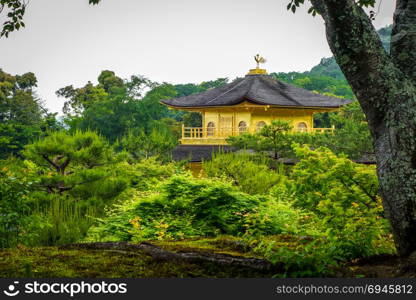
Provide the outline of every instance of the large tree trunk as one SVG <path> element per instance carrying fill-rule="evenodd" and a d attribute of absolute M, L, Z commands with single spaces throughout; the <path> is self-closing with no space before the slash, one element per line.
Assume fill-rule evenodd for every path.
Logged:
<path fill-rule="evenodd" d="M 365 113 L 373 137 L 377 163 L 377 169 L 384 209 L 391 223 L 398 252 L 404 256 L 416 251 L 416 89 L 415 85 L 416 71 L 416 0 L 397 0 L 397 6 L 391 47 L 392 51 L 391 57 L 384 50 L 380 40 L 369 18 L 361 8 L 352 0 L 310 0 L 325 20 L 328 43 L 336 59 L 359 101 Z"/>
<path fill-rule="evenodd" d="M 406 133 L 406 127 L 414 125 L 414 121 L 410 122 L 403 120 L 402 124 L 404 129 L 397 127 L 396 129 L 386 128 L 379 132 L 379 136 L 376 140 L 376 154 L 378 166 L 378 174 L 380 185 L 380 189 L 383 201 L 383 205 L 392 226 L 397 249 L 401 255 L 408 255 L 416 250 L 416 208 L 415 204 L 416 200 L 416 178 L 415 174 L 416 166 L 414 151 L 409 151 L 410 145 L 415 143 L 401 142 L 403 136 L 410 138 Z"/>

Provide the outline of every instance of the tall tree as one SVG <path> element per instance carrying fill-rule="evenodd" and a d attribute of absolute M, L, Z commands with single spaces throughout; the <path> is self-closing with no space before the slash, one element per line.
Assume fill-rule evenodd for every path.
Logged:
<path fill-rule="evenodd" d="M 416 250 L 416 113 L 416 0 L 397 0 L 392 35 L 390 56 L 385 50 L 371 22 L 372 14 L 367 15 L 362 6 L 374 6 L 376 0 L 309 0 L 312 4 L 311 12 L 320 14 L 325 21 L 327 40 L 336 60 L 352 88 L 361 105 L 366 116 L 373 139 L 376 154 L 378 175 L 383 204 L 392 226 L 398 252 L 402 255 L 408 255 Z M 294 11 L 305 0 L 294 0 L 287 6 Z"/>
<path fill-rule="evenodd" d="M 75 88 L 71 85 L 60 89 L 56 92 L 57 95 L 66 99 L 63 110 L 66 124 L 69 125 L 71 131 L 78 129 L 85 130 L 90 129 L 98 132 L 112 142 L 120 139 L 129 132 L 138 129 L 145 130 L 145 134 L 150 134 L 155 125 L 154 121 L 166 118 L 175 117 L 175 115 L 170 112 L 165 105 L 160 104 L 160 100 L 166 98 L 172 98 L 176 96 L 176 91 L 173 85 L 167 84 L 159 84 L 148 79 L 140 75 L 134 75 L 127 79 L 122 79 L 116 75 L 113 71 L 103 70 L 98 77 L 98 85 L 93 85 L 90 81 L 83 87 L 79 88 Z"/>
<path fill-rule="evenodd" d="M 20 75 L 12 75 L 5 72 L 0 69 L 0 159 L 11 155 L 16 155 L 23 149 L 24 145 L 34 140 L 44 133 L 48 129 L 53 129 L 57 127 L 56 119 L 54 114 L 50 114 L 42 105 L 41 100 L 36 96 L 35 89 L 37 85 L 37 80 L 34 74 L 30 72 Z"/>

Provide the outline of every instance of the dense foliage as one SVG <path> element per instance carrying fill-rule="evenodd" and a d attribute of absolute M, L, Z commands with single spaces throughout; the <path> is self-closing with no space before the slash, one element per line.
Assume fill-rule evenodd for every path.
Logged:
<path fill-rule="evenodd" d="M 138 196 L 131 196 L 131 201 L 111 212 L 110 217 L 103 220 L 102 225 L 92 231 L 90 238 L 102 240 L 110 240 L 139 241 L 149 239 L 178 239 L 202 236 L 213 236 L 221 234 L 239 235 L 245 233 L 245 216 L 253 213 L 255 209 L 261 209 L 262 203 L 266 202 L 265 198 L 247 195 L 224 183 L 207 179 L 195 180 L 188 176 L 174 177 L 169 180 L 158 189 L 160 192 L 142 199 Z M 280 230 L 279 226 L 271 226 L 267 229 L 272 233 L 276 233 Z"/>
<path fill-rule="evenodd" d="M 243 153 L 231 153 L 226 155 L 220 154 L 215 154 L 212 159 L 203 163 L 203 169 L 205 174 L 210 177 L 220 178 L 237 186 L 244 192 L 250 194 L 268 194 L 270 189 L 282 180 L 283 176 L 270 168 L 272 163 L 270 160 L 261 155 L 254 155 L 242 152 Z"/>
<path fill-rule="evenodd" d="M 1 219 L 5 224 L 6 232 L 13 232 L 13 238 L 8 235 L 2 235 L 0 239 L 3 245 L 14 245 L 18 242 L 29 245 L 53 245 L 73 242 L 82 238 L 97 217 L 102 215 L 105 207 L 114 203 L 122 192 L 131 188 L 138 190 L 146 190 L 155 185 L 159 180 L 176 172 L 174 167 L 170 163 L 162 166 L 155 159 L 135 161 L 128 162 L 129 154 L 124 152 L 115 153 L 106 140 L 93 132 L 82 132 L 78 131 L 72 134 L 64 132 L 56 132 L 41 140 L 27 146 L 23 153 L 25 160 L 10 159 L 1 161 L 0 168 L 5 175 L 1 183 L 2 193 L 0 208 L 4 213 Z"/>
<path fill-rule="evenodd" d="M 291 124 L 281 120 L 273 120 L 272 124 L 264 126 L 261 131 L 253 134 L 246 133 L 228 138 L 227 141 L 233 146 L 238 149 L 250 149 L 259 152 L 266 153 L 275 158 L 294 158 L 295 154 L 291 145 L 295 142 L 305 145 L 309 145 L 314 148 L 327 147 L 337 154 L 345 154 L 351 159 L 357 159 L 367 161 L 374 161 L 374 150 L 367 122 L 363 113 L 357 101 L 354 102 L 341 108 L 339 112 L 328 115 L 328 122 L 337 129 L 333 132 L 319 133 L 315 134 L 309 133 L 290 132 Z"/>
<path fill-rule="evenodd" d="M 319 217 L 329 239 L 336 242 L 340 255 L 350 258 L 370 255 L 383 249 L 378 249 L 381 235 L 388 233 L 388 223 L 383 217 L 381 199 L 378 194 L 378 183 L 374 166 L 368 166 L 357 164 L 344 157 L 338 157 L 324 147 L 313 151 L 306 147 L 295 147 L 296 154 L 301 160 L 293 169 L 291 177 L 294 181 L 290 188 L 293 193 L 295 205 L 312 211 Z"/>
<path fill-rule="evenodd" d="M 4 165 L 0 170 L 0 248 L 12 247 L 22 241 L 22 237 L 35 220 L 31 216 L 28 195 L 34 182 L 31 181 L 24 177 L 18 177 L 6 167 Z M 23 239 L 28 240 L 32 237 L 25 236 Z"/>
<path fill-rule="evenodd" d="M 140 194 L 130 195 L 129 199 L 123 206 L 117 206 L 110 213 L 109 218 L 103 219 L 101 225 L 91 230 L 89 239 L 95 240 L 140 241 L 148 239 L 180 239 L 201 236 L 214 236 L 222 234 L 235 235 L 243 235 L 248 229 L 261 231 L 266 234 L 276 234 L 289 231 L 285 224 L 290 223 L 293 229 L 299 221 L 296 212 L 292 212 L 289 204 L 275 203 L 273 199 L 259 196 L 251 196 L 241 192 L 227 184 L 220 181 L 205 179 L 196 180 L 188 176 L 177 176 L 170 179 L 159 187 L 157 193 L 141 198 Z M 256 218 L 260 215 L 264 217 L 270 213 L 273 217 L 258 223 Z M 269 209 L 273 207 L 281 209 L 274 211 Z"/>
<path fill-rule="evenodd" d="M 59 125 L 54 116 L 45 112 L 35 94 L 36 78 L 30 73 L 20 76 L 0 73 L 0 86 L 1 149 L 0 172 L 0 247 L 59 245 L 80 241 L 121 241 L 138 242 L 148 240 L 170 243 L 191 239 L 218 238 L 225 235 L 241 244 L 247 255 L 262 256 L 277 264 L 282 263 L 286 272 L 280 276 L 313 276 L 330 274 L 333 267 L 349 260 L 394 251 L 388 225 L 381 207 L 374 167 L 356 164 L 350 160 L 370 156 L 373 151 L 365 118 L 357 102 L 342 108 L 340 112 L 320 115 L 315 120 L 322 127 L 336 126 L 337 130 L 330 134 L 290 133 L 291 124 L 278 119 L 255 134 L 242 134 L 228 140 L 241 152 L 215 155 L 211 160 L 203 162 L 202 178 L 193 178 L 180 163 L 171 162 L 171 151 L 177 144 L 183 122 L 188 126 L 201 126 L 200 114 L 170 111 L 158 101 L 165 98 L 188 95 L 226 84 L 229 79 L 223 78 L 198 84 L 160 84 L 138 75 L 123 80 L 107 69 L 99 75 L 97 84 L 88 83 L 79 89 L 69 85 L 56 92 L 65 99 L 63 125 Z M 354 98 L 344 79 L 313 74 L 272 74 L 280 79 L 311 90 L 349 98 Z M 279 158 L 295 157 L 300 162 L 291 168 L 280 165 Z"/>
<path fill-rule="evenodd" d="M 55 129 L 58 127 L 55 119 L 55 115 L 48 113 L 35 93 L 34 89 L 37 85 L 37 80 L 34 74 L 29 72 L 22 75 L 11 75 L 5 72 L 0 69 L 0 160 L 12 154 L 17 155 L 24 146 L 39 137 L 43 135 L 46 130 L 51 129 Z"/>
<path fill-rule="evenodd" d="M 99 223 L 90 229 L 87 237 L 87 241 L 108 241 L 180 240 L 190 238 L 229 235 L 240 237 L 253 253 L 265 256 L 275 263 L 284 263 L 288 276 L 312 276 L 328 274 L 333 266 L 351 259 L 394 251 L 388 223 L 384 217 L 380 199 L 377 193 L 377 181 L 374 167 L 357 164 L 344 157 L 338 157 L 326 148 L 314 150 L 294 144 L 294 151 L 301 160 L 293 169 L 274 171 L 266 167 L 270 161 L 251 154 L 217 154 L 212 161 L 204 163 L 205 174 L 209 179 L 196 179 L 186 175 L 177 175 L 169 178 L 145 193 L 133 190 L 129 190 L 121 196 L 123 200 L 108 210 L 106 217 L 100 219 Z M 254 178 L 256 188 L 249 187 L 248 182 Z M 257 167 L 259 175 L 253 177 L 253 171 Z M 267 181 L 261 186 L 261 180 Z M 285 238 L 290 242 L 281 242 Z"/>

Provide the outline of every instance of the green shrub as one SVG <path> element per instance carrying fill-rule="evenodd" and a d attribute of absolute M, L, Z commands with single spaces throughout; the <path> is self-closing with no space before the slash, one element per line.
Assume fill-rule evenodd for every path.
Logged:
<path fill-rule="evenodd" d="M 33 246 L 53 246 L 66 244 L 76 242 L 84 238 L 90 226 L 94 223 L 97 212 L 92 203 L 90 206 L 80 205 L 78 200 L 71 197 L 60 197 L 56 195 L 47 195 L 47 205 L 35 206 L 32 210 L 32 215 L 43 221 L 38 226 L 34 226 L 31 231 L 37 237 L 31 241 L 26 241 L 26 244 Z"/>
<path fill-rule="evenodd" d="M 122 155 L 115 155 L 107 141 L 95 133 L 90 131 L 84 132 L 78 131 L 72 134 L 65 132 L 53 132 L 48 136 L 25 147 L 23 154 L 27 160 L 26 165 L 34 174 L 39 181 L 38 188 L 39 193 L 32 195 L 35 201 L 47 203 L 48 197 L 53 194 L 59 197 L 71 197 L 79 200 L 80 205 L 88 206 L 92 205 L 99 211 L 120 193 L 128 187 L 128 180 L 125 176 L 121 176 L 119 164 L 123 159 Z"/>
<path fill-rule="evenodd" d="M 214 155 L 210 161 L 203 161 L 203 170 L 208 177 L 220 178 L 231 182 L 238 187 L 244 192 L 252 195 L 259 194 L 269 194 L 271 188 L 285 179 L 282 169 L 272 170 L 270 167 L 272 163 L 270 159 L 260 155 L 255 155 L 248 153 L 230 153 L 226 154 L 220 153 Z"/>
<path fill-rule="evenodd" d="M 294 208 L 290 202 L 273 198 L 270 198 L 265 201 L 260 203 L 258 207 L 248 214 L 245 221 L 246 233 L 245 232 L 246 237 L 250 237 L 255 238 L 259 236 L 266 236 L 278 234 L 308 234 L 312 231 L 311 222 L 314 218 L 313 213 L 309 213 L 299 208 Z"/>
<path fill-rule="evenodd" d="M 169 177 L 177 171 L 173 164 L 166 164 L 162 165 L 153 159 L 149 159 L 133 164 L 129 164 L 125 162 L 114 164 L 109 168 L 105 170 L 105 175 L 102 179 L 81 185 L 63 195 L 49 194 L 40 191 L 32 193 L 31 197 L 36 205 L 33 213 L 41 217 L 47 225 L 37 229 L 38 236 L 37 245 L 59 245 L 78 241 L 84 238 L 91 225 L 95 223 L 97 218 L 103 216 L 103 204 L 111 205 L 122 200 L 129 197 L 131 190 L 144 192 L 155 188 L 159 181 Z"/>
<path fill-rule="evenodd" d="M 338 266 L 341 260 L 338 256 L 334 255 L 333 249 L 333 245 L 324 238 L 320 237 L 310 237 L 306 236 L 302 241 L 299 236 L 289 237 L 288 242 L 286 236 L 278 236 L 274 237 L 267 237 L 260 241 L 255 241 L 253 247 L 253 252 L 266 258 L 273 263 L 282 266 L 284 271 L 276 276 L 282 277 L 323 277 L 333 275 L 334 268 Z M 279 240 L 283 238 L 283 242 Z"/>
<path fill-rule="evenodd" d="M 130 191 L 130 199 L 116 206 L 109 212 L 106 218 L 101 219 L 101 224 L 91 229 L 87 240 L 120 240 L 124 241 L 152 239 L 177 239 L 201 236 L 213 236 L 221 234 L 240 235 L 250 231 L 254 233 L 273 234 L 284 232 L 295 231 L 296 224 L 299 224 L 299 213 L 288 204 L 278 204 L 268 197 L 254 196 L 243 193 L 230 185 L 217 180 L 205 179 L 197 179 L 187 176 L 174 176 L 158 187 L 159 192 L 146 196 L 141 193 Z M 273 211 L 273 209 L 283 209 L 280 211 Z"/>
<path fill-rule="evenodd" d="M 12 247 L 27 240 L 35 238 L 29 229 L 33 226 L 38 223 L 39 220 L 32 216 L 30 210 L 30 200 L 28 196 L 33 187 L 36 182 L 28 181 L 26 177 L 11 171 L 4 162 L 0 166 L 0 248 Z"/>
<path fill-rule="evenodd" d="M 143 129 L 137 129 L 133 131 L 129 131 L 120 141 L 116 143 L 115 147 L 130 154 L 131 161 L 137 161 L 145 158 L 156 157 L 160 160 L 165 161 L 171 160 L 171 152 L 176 145 L 178 140 L 172 133 L 169 127 L 160 121 L 154 121 L 152 125 L 154 126 L 148 133 Z"/>
<path fill-rule="evenodd" d="M 388 223 L 384 217 L 380 198 L 378 194 L 378 184 L 374 167 L 357 164 L 343 156 L 337 156 L 326 148 L 312 150 L 305 146 L 294 145 L 294 150 L 300 161 L 292 170 L 288 180 L 284 181 L 285 185 L 276 186 L 271 193 L 276 199 L 286 199 L 298 209 L 302 209 L 309 221 L 301 227 L 309 242 L 299 244 L 292 242 L 286 245 L 279 244 L 275 238 L 270 236 L 256 237 L 255 251 L 264 256 L 275 263 L 281 263 L 286 271 L 285 275 L 293 277 L 323 276 L 331 275 L 336 266 L 352 259 L 385 253 L 394 253 L 395 249 Z"/>
<path fill-rule="evenodd" d="M 124 161 L 111 161 L 103 160 L 103 165 L 99 165 L 89 168 L 84 166 L 76 157 L 82 157 L 81 152 L 85 152 L 82 146 L 71 149 L 64 149 L 57 143 L 48 144 L 44 140 L 33 145 L 29 146 L 32 160 L 10 159 L 6 161 L 0 161 L 0 169 L 3 173 L 0 179 L 0 199 L 1 247 L 11 247 L 19 243 L 31 246 L 44 245 L 58 245 L 74 242 L 84 238 L 86 233 L 97 217 L 102 217 L 106 205 L 110 205 L 119 200 L 125 191 L 133 187 L 138 191 L 147 191 L 155 188 L 159 182 L 173 175 L 178 169 L 174 164 L 168 163 L 162 164 L 154 159 L 143 160 L 137 163 L 131 164 Z M 52 153 L 65 153 L 73 160 L 61 174 L 50 169 L 48 164 L 42 160 L 42 153 L 49 153 L 56 164 L 62 164 L 59 160 L 64 158 L 54 157 Z M 71 143 L 75 140 L 67 134 L 57 134 L 50 137 L 56 139 L 67 139 L 66 143 Z M 95 143 L 96 135 L 92 134 L 91 143 Z M 48 186 L 61 188 L 60 193 L 54 188 L 50 190 Z M 84 139 L 85 135 L 79 134 L 80 138 Z M 83 159 L 83 164 L 88 161 Z"/>
<path fill-rule="evenodd" d="M 389 241 L 383 243 L 389 233 L 388 221 L 383 216 L 381 200 L 378 194 L 378 183 L 374 166 L 366 166 L 355 163 L 343 156 L 338 157 L 328 149 L 322 148 L 311 150 L 307 147 L 295 146 L 295 152 L 301 160 L 294 168 L 291 176 L 293 180 L 291 186 L 294 195 L 296 206 L 311 210 L 319 217 L 321 224 L 320 226 L 325 235 L 337 247 L 337 255 L 347 259 L 372 255 L 382 252 L 390 252 L 394 249 Z"/>

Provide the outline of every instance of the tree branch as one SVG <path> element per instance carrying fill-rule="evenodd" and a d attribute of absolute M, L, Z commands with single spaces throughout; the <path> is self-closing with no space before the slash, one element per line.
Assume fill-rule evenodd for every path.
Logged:
<path fill-rule="evenodd" d="M 327 8 L 324 0 L 310 0 L 317 13 L 318 13 L 322 16 L 324 20 L 327 20 L 328 18 Z"/>
<path fill-rule="evenodd" d="M 59 172 L 59 168 L 60 169 L 58 165 L 56 164 L 51 160 L 49 158 L 47 155 L 43 154 L 42 157 L 51 165 L 55 168 L 57 172 Z"/>
<path fill-rule="evenodd" d="M 411 80 L 416 84 L 416 66 L 414 62 L 416 61 L 416 1 L 412 0 L 397 0 L 395 13 L 394 16 L 394 22 L 392 31 L 391 48 L 392 59 L 397 67 Z"/>
<path fill-rule="evenodd" d="M 379 128 L 385 125 L 383 121 L 391 107 L 397 106 L 397 102 L 389 102 L 385 99 L 397 100 L 395 94 L 408 81 L 402 72 L 397 68 L 384 49 L 375 29 L 363 9 L 352 0 L 309 0 L 324 19 L 326 27 L 327 39 L 336 60 L 351 86 L 365 113 L 374 137 L 378 136 Z"/>
<path fill-rule="evenodd" d="M 69 157 L 65 160 L 65 162 L 60 166 L 60 170 L 62 174 L 65 174 L 65 170 L 68 165 L 70 162 L 71 161 Z"/>

